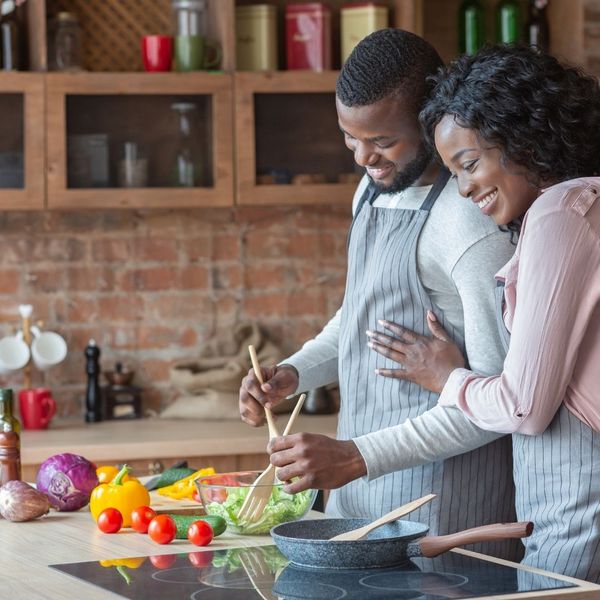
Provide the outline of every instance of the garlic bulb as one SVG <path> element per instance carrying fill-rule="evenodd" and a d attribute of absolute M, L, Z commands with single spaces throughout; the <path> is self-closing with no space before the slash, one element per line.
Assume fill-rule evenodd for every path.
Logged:
<path fill-rule="evenodd" d="M 25 482 L 14 480 L 6 483 L 0 489 L 0 514 L 6 519 L 12 521 L 27 521 L 35 519 L 48 513 L 50 507 L 50 503 L 48 497 Z"/>

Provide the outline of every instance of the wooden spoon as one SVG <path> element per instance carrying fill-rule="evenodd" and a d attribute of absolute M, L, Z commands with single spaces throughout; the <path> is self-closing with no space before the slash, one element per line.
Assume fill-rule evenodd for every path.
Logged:
<path fill-rule="evenodd" d="M 254 372 L 261 385 L 265 384 L 264 383 L 260 366 L 256 351 L 253 345 L 249 345 L 248 348 Z M 266 416 L 270 438 L 279 437 L 279 432 L 275 423 L 271 410 L 265 407 L 264 409 Z"/>
<path fill-rule="evenodd" d="M 329 541 L 354 541 L 359 540 L 367 536 L 373 530 L 390 522 L 397 520 L 401 517 L 406 515 L 435 498 L 435 494 L 430 494 L 408 503 L 389 512 L 371 523 L 356 529 L 335 536 Z"/>

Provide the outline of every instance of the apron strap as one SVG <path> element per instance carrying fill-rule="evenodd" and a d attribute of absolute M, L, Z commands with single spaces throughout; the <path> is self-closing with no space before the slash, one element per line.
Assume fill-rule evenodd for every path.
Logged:
<path fill-rule="evenodd" d="M 446 167 L 442 167 L 440 172 L 430 191 L 424 201 L 420 209 L 425 211 L 429 211 L 445 187 L 450 177 L 450 172 Z"/>
<path fill-rule="evenodd" d="M 358 202 L 356 208 L 348 233 L 347 242 L 348 247 L 350 243 L 350 238 L 355 221 L 361 210 L 366 202 L 372 205 L 381 192 L 372 182 L 369 182 Z"/>

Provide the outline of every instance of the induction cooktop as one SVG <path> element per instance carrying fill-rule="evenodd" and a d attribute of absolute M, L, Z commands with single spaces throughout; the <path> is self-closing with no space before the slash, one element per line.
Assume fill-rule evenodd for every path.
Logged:
<path fill-rule="evenodd" d="M 303 569 L 290 564 L 275 546 L 261 546 L 133 558 L 51 565 L 55 569 L 126 598 L 137 600 L 171 599 L 208 600 L 296 599 L 301 600 L 381 599 L 398 600 L 418 599 L 423 600 L 457 599 L 575 587 L 569 583 L 450 551 L 435 559 L 412 559 L 401 566 L 384 569 L 333 571 Z"/>

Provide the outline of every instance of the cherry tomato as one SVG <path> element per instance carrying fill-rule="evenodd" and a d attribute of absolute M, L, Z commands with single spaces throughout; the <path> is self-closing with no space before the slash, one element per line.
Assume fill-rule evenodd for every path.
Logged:
<path fill-rule="evenodd" d="M 123 518 L 121 512 L 114 508 L 107 508 L 98 515 L 97 525 L 100 530 L 105 533 L 116 533 L 121 529 L 123 522 Z"/>
<path fill-rule="evenodd" d="M 188 538 L 191 543 L 198 546 L 206 546 L 212 541 L 214 534 L 212 527 L 207 522 L 199 519 L 191 524 L 188 529 Z"/>
<path fill-rule="evenodd" d="M 175 538 L 176 532 L 176 525 L 172 518 L 167 515 L 162 514 L 156 516 L 150 521 L 148 529 L 148 534 L 153 541 L 160 544 L 168 544 Z"/>
<path fill-rule="evenodd" d="M 131 526 L 136 532 L 147 534 L 149 524 L 156 515 L 156 512 L 151 508 L 147 506 L 140 506 L 132 511 L 131 516 Z"/>
<path fill-rule="evenodd" d="M 150 556 L 149 558 L 154 567 L 158 569 L 167 569 L 171 567 L 176 562 L 177 558 L 177 554 L 168 554 L 166 555 L 160 555 Z"/>
<path fill-rule="evenodd" d="M 188 554 L 188 558 L 190 563 L 196 568 L 202 568 L 212 565 L 213 553 L 212 551 L 202 551 L 200 552 L 193 552 Z"/>

